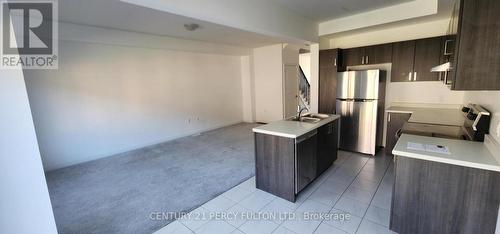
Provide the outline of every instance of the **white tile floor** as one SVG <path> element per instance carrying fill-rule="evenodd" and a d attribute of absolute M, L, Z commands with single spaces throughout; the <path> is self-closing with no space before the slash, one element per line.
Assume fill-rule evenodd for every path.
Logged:
<path fill-rule="evenodd" d="M 313 183 L 300 193 L 296 202 L 292 203 L 255 188 L 255 176 L 206 203 L 182 218 L 173 222 L 155 233 L 157 234 L 178 233 L 244 233 L 248 234 L 283 233 L 327 233 L 331 234 L 340 233 L 395 233 L 388 229 L 393 178 L 392 156 L 386 156 L 382 153 L 374 158 L 354 153 L 339 151 L 339 157 L 332 167 L 325 172 Z"/>

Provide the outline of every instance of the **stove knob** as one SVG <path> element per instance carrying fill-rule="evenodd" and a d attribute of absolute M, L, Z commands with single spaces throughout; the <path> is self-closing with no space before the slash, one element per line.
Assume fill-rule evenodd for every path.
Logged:
<path fill-rule="evenodd" d="M 471 120 L 475 120 L 476 119 L 478 115 L 474 113 L 469 113 L 467 116 L 467 118 Z"/>
<path fill-rule="evenodd" d="M 465 113 L 468 113 L 469 112 L 471 108 L 467 107 L 462 107 L 461 111 Z"/>

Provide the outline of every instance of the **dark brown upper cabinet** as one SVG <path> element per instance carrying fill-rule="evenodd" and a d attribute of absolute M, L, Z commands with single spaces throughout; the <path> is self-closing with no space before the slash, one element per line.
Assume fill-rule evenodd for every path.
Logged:
<path fill-rule="evenodd" d="M 412 81 L 413 68 L 415 55 L 415 41 L 404 41 L 402 42 L 397 42 L 393 44 L 393 49 L 391 75 L 391 82 L 408 82 Z"/>
<path fill-rule="evenodd" d="M 450 75 L 453 80 L 452 89 L 457 90 L 500 90 L 500 0 L 462 0 L 459 2 L 458 21 L 458 30 L 456 37 L 454 59 Z"/>
<path fill-rule="evenodd" d="M 319 55 L 319 62 L 320 66 L 319 71 L 319 88 L 318 101 L 319 99 L 318 112 L 321 113 L 326 113 L 331 114 L 335 113 L 336 107 L 336 94 L 337 76 L 337 72 L 341 71 L 342 67 L 341 53 L 343 52 L 338 49 L 331 49 L 329 50 L 320 50 Z"/>
<path fill-rule="evenodd" d="M 443 37 L 436 37 L 430 38 L 416 40 L 415 47 L 414 71 L 413 76 L 413 81 L 435 81 L 439 80 L 439 74 L 434 72 L 430 72 L 431 68 L 439 64 L 442 56 L 441 49 L 443 41 Z"/>
<path fill-rule="evenodd" d="M 391 82 L 403 82 L 426 81 L 439 81 L 439 74 L 430 72 L 431 68 L 441 63 L 441 60 L 443 37 L 434 37 L 432 38 L 428 38 L 394 43 L 393 48 L 392 70 L 391 75 Z"/>
<path fill-rule="evenodd" d="M 392 54 L 393 46 L 392 42 L 387 44 L 377 45 L 365 47 L 365 64 L 373 64 L 388 63 L 392 62 Z"/>
<path fill-rule="evenodd" d="M 371 64 L 390 63 L 392 59 L 392 44 L 391 43 L 387 44 L 384 44 L 364 47 L 354 48 L 344 50 L 344 58 L 345 66 L 366 65 Z"/>
<path fill-rule="evenodd" d="M 343 50 L 343 58 L 344 64 L 343 64 L 345 67 L 350 66 L 352 66 L 364 64 L 364 47 L 359 47 L 357 48 L 352 48 Z"/>

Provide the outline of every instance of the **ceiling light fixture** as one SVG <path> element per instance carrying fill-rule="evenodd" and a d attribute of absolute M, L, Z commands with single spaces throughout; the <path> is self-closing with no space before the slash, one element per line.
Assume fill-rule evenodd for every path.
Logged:
<path fill-rule="evenodd" d="M 184 24 L 184 28 L 188 31 L 194 31 L 200 28 L 200 25 L 199 24 L 191 23 L 189 24 Z"/>

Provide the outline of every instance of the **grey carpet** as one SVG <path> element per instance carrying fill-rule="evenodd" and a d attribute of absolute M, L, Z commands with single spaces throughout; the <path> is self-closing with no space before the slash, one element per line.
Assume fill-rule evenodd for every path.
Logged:
<path fill-rule="evenodd" d="M 253 136 L 251 130 L 257 124 L 238 124 L 197 135 L 183 138 L 113 156 L 73 166 L 52 171 L 46 173 L 47 181 L 57 226 L 59 233 L 151 233 L 170 223 L 172 220 L 155 221 L 149 218 L 152 212 L 179 212 L 192 210 L 211 199 L 254 175 L 254 156 Z"/>

